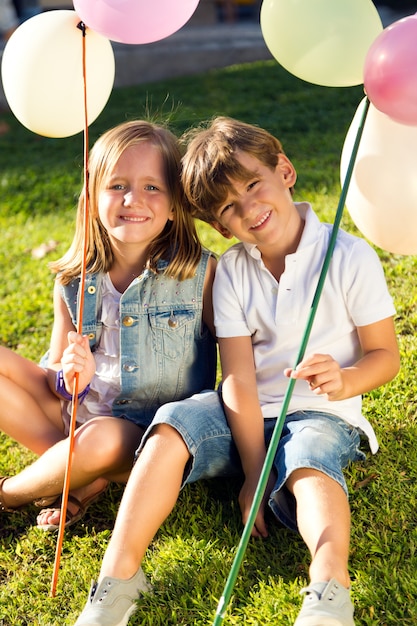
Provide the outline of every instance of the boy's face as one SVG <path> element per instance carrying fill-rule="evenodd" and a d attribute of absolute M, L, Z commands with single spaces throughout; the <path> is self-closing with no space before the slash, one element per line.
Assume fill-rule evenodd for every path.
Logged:
<path fill-rule="evenodd" d="M 295 229 L 299 230 L 299 215 L 293 203 L 290 188 L 295 184 L 296 174 L 294 167 L 285 155 L 279 154 L 277 167 L 273 171 L 256 158 L 244 152 L 237 154 L 238 161 L 249 171 L 254 173 L 247 181 L 232 181 L 228 195 L 224 203 L 216 212 L 216 220 L 212 224 L 222 235 L 228 238 L 235 237 L 243 242 L 256 244 L 261 251 L 271 246 L 285 246 L 293 235 Z"/>

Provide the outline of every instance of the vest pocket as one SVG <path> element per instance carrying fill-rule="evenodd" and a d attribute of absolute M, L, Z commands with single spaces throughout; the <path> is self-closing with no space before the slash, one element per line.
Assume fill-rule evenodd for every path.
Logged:
<path fill-rule="evenodd" d="M 149 321 L 152 331 L 153 339 L 155 350 L 170 359 L 179 359 L 188 349 L 191 341 L 193 341 L 194 335 L 195 311 L 177 310 L 173 309 L 167 311 L 149 314 Z"/>

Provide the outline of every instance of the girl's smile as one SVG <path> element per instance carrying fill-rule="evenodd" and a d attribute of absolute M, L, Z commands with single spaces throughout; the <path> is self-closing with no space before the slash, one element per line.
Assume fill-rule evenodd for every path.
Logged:
<path fill-rule="evenodd" d="M 173 218 L 173 213 L 164 171 L 162 156 L 158 148 L 149 142 L 142 142 L 128 148 L 123 152 L 110 176 L 100 191 L 98 205 L 99 216 L 113 243 L 133 243 L 148 246 L 163 230 L 168 220 Z"/>

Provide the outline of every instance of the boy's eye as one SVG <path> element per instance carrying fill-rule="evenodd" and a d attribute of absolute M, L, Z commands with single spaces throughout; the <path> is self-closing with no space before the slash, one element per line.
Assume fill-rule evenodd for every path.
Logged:
<path fill-rule="evenodd" d="M 223 215 L 227 210 L 233 207 L 233 203 L 230 203 L 226 205 L 219 210 L 219 216 Z"/>
<path fill-rule="evenodd" d="M 254 187 L 258 184 L 259 181 L 257 180 L 254 181 L 248 184 L 248 190 L 252 189 Z"/>

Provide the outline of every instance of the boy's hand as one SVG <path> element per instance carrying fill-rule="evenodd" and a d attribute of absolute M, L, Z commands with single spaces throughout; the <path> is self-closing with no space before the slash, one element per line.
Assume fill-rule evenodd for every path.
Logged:
<path fill-rule="evenodd" d="M 296 369 L 288 368 L 284 370 L 284 374 L 289 378 L 306 380 L 312 392 L 318 395 L 327 395 L 328 401 L 337 400 L 344 397 L 344 384 L 342 370 L 339 364 L 330 355 L 322 354 L 314 354 L 302 360 L 297 366 Z"/>
<path fill-rule="evenodd" d="M 250 534 L 254 537 L 260 537 L 265 538 L 268 536 L 268 532 L 264 517 L 265 509 L 276 477 L 272 471 L 255 520 L 255 523 Z M 239 495 L 239 503 L 242 515 L 242 521 L 244 525 L 246 524 L 254 498 L 258 483 L 255 481 L 245 480 Z"/>
<path fill-rule="evenodd" d="M 89 346 L 89 341 L 87 336 L 83 336 L 73 331 L 68 333 L 68 346 L 64 351 L 61 361 L 65 386 L 69 394 L 73 392 L 75 374 L 78 373 L 78 392 L 80 393 L 91 381 L 94 375 L 96 366 L 94 357 Z"/>

